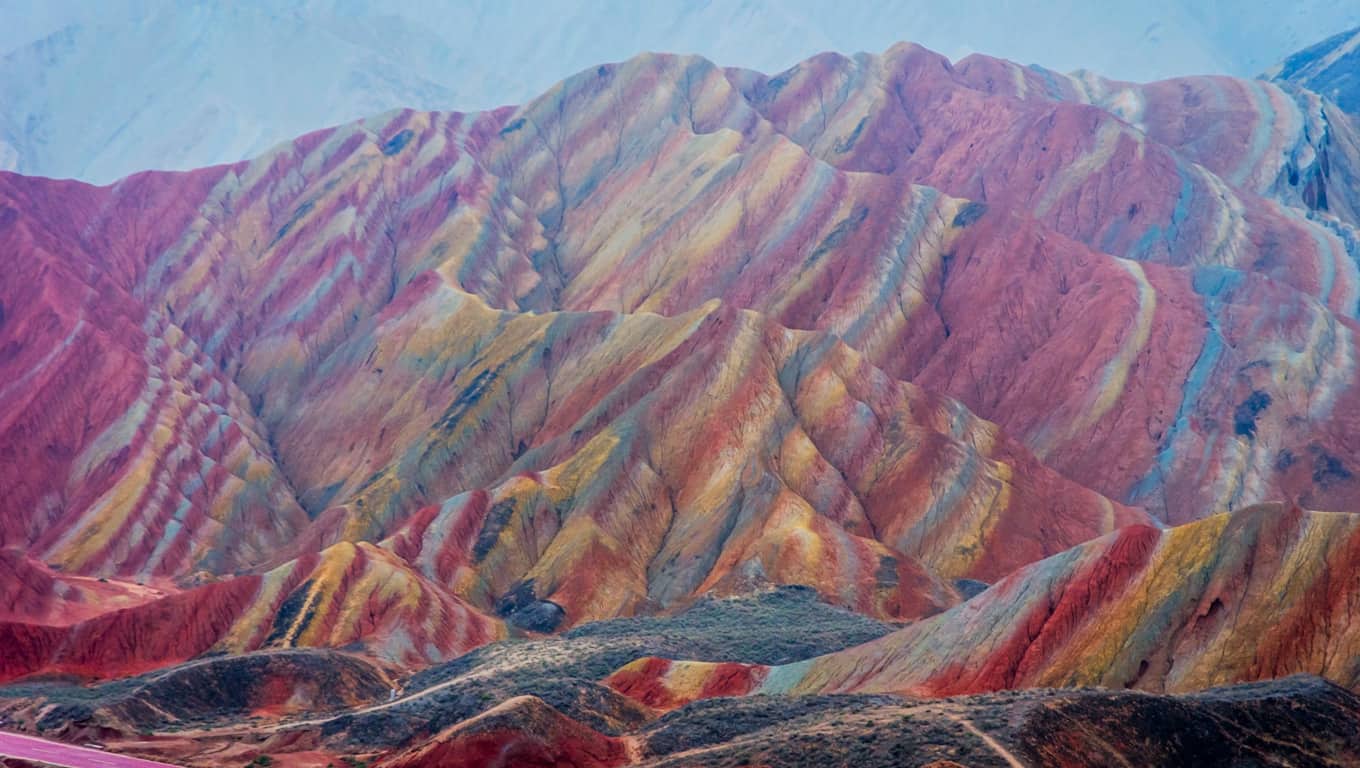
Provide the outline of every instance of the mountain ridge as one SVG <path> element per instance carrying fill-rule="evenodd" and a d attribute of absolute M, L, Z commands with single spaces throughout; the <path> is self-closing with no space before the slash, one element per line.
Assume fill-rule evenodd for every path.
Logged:
<path fill-rule="evenodd" d="M 958 62 L 905 43 L 879 56 L 820 55 L 773 77 L 688 56 L 648 55 L 579 72 L 525 105 L 469 114 L 403 110 L 310 133 L 252 160 L 183 173 L 144 172 L 104 187 L 0 173 L 0 244 L 19 255 L 0 288 L 0 541 L 18 598 L 0 628 L 16 651 L 0 671 L 25 709 L 46 681 L 221 671 L 287 652 L 258 696 L 271 708 L 312 673 L 308 648 L 339 648 L 418 690 L 347 714 L 273 723 L 261 737 L 294 752 L 373 746 L 419 763 L 442 749 L 528 748 L 541 760 L 580 744 L 623 760 L 647 718 L 726 693 L 943 695 L 1053 685 L 1142 687 L 1175 694 L 1304 671 L 1356 686 L 1350 671 L 1354 516 L 1305 508 L 1360 509 L 1357 175 L 1360 141 L 1353 119 L 1307 91 L 1259 82 L 1194 77 L 1143 85 L 1057 74 L 977 55 Z M 708 601 L 788 593 L 837 609 L 774 606 L 796 617 L 847 608 L 897 630 L 850 648 L 799 641 L 800 659 L 646 633 L 659 625 L 713 632 Z M 379 724 L 417 721 L 430 706 L 443 713 L 431 733 L 373 743 Z M 45 722 L 80 733 L 91 711 L 58 709 Z M 196 760 L 225 730 L 177 741 Z M 543 732 L 505 728 L 518 712 Z M 715 647 L 738 658 L 682 658 Z"/>
<path fill-rule="evenodd" d="M 1075 2 L 1003 6 L 972 0 L 962 3 L 889 2 L 870 9 L 832 9 L 811 0 L 748 0 L 700 5 L 561 2 L 547 15 L 533 3 L 407 3 L 397 7 L 350 0 L 304 0 L 169 7 L 147 2 L 51 2 L 34 9 L 12 0 L 2 10 L 17 23 L 0 35 L 0 167 L 36 175 L 83 178 L 102 183 L 148 168 L 184 169 L 247 158 L 316 126 L 344 122 L 397 107 L 474 110 L 527 101 L 570 73 L 606 60 L 624 60 L 643 50 L 678 50 L 763 71 L 778 71 L 821 50 L 882 51 L 901 38 L 915 39 L 957 60 L 979 50 L 1064 71 L 1083 67 L 1129 79 L 1148 80 L 1190 73 L 1250 76 L 1333 30 L 1360 24 L 1360 13 L 1341 0 L 1310 0 L 1284 11 L 1267 2 L 1191 3 L 1168 0 L 1137 6 L 1097 9 Z M 80 94 L 81 109 L 49 97 L 56 94 Z M 287 99 L 252 84 L 267 81 L 282 85 Z M 1016 26 L 1030 27 L 1031 35 L 1013 36 Z"/>

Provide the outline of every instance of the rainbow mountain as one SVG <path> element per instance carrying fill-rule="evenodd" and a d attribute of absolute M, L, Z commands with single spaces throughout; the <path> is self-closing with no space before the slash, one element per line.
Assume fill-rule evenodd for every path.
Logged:
<path fill-rule="evenodd" d="M 108 703 L 63 709 L 64 685 L 123 677 L 154 693 L 177 676 L 214 675 L 209 691 L 257 660 L 271 681 L 244 710 L 268 715 L 265 748 L 320 765 L 352 750 L 415 767 L 483 757 L 529 738 L 541 759 L 602 766 L 642 761 L 656 745 L 636 733 L 720 695 L 933 697 L 1055 687 L 1137 688 L 1162 699 L 1304 672 L 1329 679 L 1291 687 L 1322 722 L 1357 717 L 1355 513 L 1360 511 L 1360 125 L 1326 98 L 1292 84 L 1205 76 L 1139 84 L 1059 74 L 978 55 L 957 62 L 905 43 L 878 55 L 819 55 L 773 77 L 692 57 L 651 54 L 582 71 L 524 105 L 471 114 L 399 111 L 309 134 L 249 161 L 182 173 L 139 173 L 105 187 L 0 173 L 0 420 L 1 643 L 2 709 L 34 728 L 68 734 L 161 732 L 139 749 L 210 764 L 238 732 L 220 723 L 187 737 L 157 698 L 126 702 L 131 682 L 104 683 Z M 882 632 L 850 648 L 807 642 L 792 660 L 699 641 L 591 640 L 660 621 L 687 627 L 715 601 L 740 605 L 805 589 L 822 622 L 872 621 Z M 435 728 L 381 740 L 357 723 L 414 709 Z M 524 686 L 515 673 L 570 657 L 557 694 Z M 329 715 L 303 714 L 319 678 L 347 664 Z M 481 710 L 451 696 L 481 680 L 494 694 Z M 315 663 L 295 649 L 336 649 L 346 662 Z"/>

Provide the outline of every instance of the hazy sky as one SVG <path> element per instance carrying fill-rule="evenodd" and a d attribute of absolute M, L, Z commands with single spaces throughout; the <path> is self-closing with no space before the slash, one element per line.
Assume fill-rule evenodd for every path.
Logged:
<path fill-rule="evenodd" d="M 649 50 L 701 54 L 720 64 L 776 72 L 822 50 L 880 52 L 899 40 L 914 40 L 955 60 L 976 51 L 1068 72 L 1082 67 L 1117 79 L 1148 80 L 1185 74 L 1256 75 L 1295 50 L 1360 23 L 1360 0 L 1132 0 L 1116 3 L 1087 0 L 540 0 L 238 0 L 232 3 L 165 0 L 0 0 L 0 168 L 105 182 L 144 168 L 183 168 L 241 159 L 309 130 L 400 107 L 436 110 L 473 110 L 526 101 L 575 71 Z"/>
<path fill-rule="evenodd" d="M 558 55 L 559 67 L 538 67 L 515 75 L 529 82 L 552 82 L 595 61 L 620 59 L 645 50 L 698 53 L 724 64 L 771 70 L 785 67 L 822 50 L 879 52 L 898 40 L 913 40 L 955 58 L 976 51 L 1064 70 L 1087 67 L 1112 77 L 1141 80 L 1214 71 L 1251 77 L 1298 48 L 1360 23 L 1360 1 L 1343 0 L 877 0 L 335 0 L 0 0 L 0 51 L 9 51 L 70 25 L 107 25 L 132 34 L 151 17 L 172 14 L 184 17 L 188 34 L 194 17 L 221 19 L 224 8 L 244 8 L 279 16 L 294 14 L 327 26 L 339 19 L 365 20 L 394 42 L 412 39 L 418 49 L 436 40 L 449 48 L 449 58 L 464 61 L 480 56 L 488 69 L 541 64 L 538 53 Z"/>

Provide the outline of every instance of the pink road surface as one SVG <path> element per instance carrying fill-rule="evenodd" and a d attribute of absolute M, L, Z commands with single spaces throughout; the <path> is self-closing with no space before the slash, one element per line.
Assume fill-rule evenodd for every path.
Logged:
<path fill-rule="evenodd" d="M 0 732 L 0 761 L 7 757 L 28 760 L 68 768 L 176 768 L 169 764 L 145 760 L 98 750 L 85 748 L 12 733 Z"/>

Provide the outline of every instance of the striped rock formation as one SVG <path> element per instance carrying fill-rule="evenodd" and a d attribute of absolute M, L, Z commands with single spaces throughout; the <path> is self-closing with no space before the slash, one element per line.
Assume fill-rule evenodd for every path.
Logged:
<path fill-rule="evenodd" d="M 2 550 L 0 554 L 0 614 L 0 621 L 9 620 L 45 626 L 68 626 L 109 611 L 135 607 L 165 596 L 164 590 L 128 582 L 62 574 L 18 550 Z"/>
<path fill-rule="evenodd" d="M 1360 154 L 1354 120 L 1325 97 L 1289 84 L 1223 77 L 1186 77 L 1145 84 L 1111 81 L 1091 73 L 1067 75 L 974 55 L 959 63 L 958 70 L 969 83 L 986 91 L 1028 100 L 1068 102 L 1096 106 L 1180 155 L 1177 171 L 1183 186 L 1172 219 L 1178 226 L 1189 220 L 1195 198 L 1222 184 L 1241 192 L 1263 196 L 1303 211 L 1307 218 L 1335 230 L 1340 223 L 1342 244 L 1354 257 L 1353 228 L 1357 223 L 1356 161 Z M 1248 231 L 1261 225 L 1247 220 L 1250 210 L 1239 210 Z M 1220 180 L 1201 187 L 1211 174 Z M 1263 247 L 1269 242 L 1248 237 Z"/>
<path fill-rule="evenodd" d="M 127 670 L 210 650 L 356 642 L 403 664 L 441 659 L 517 627 L 534 631 L 679 606 L 702 592 L 738 592 L 766 582 L 812 584 L 824 598 L 883 618 L 920 619 L 958 603 L 955 579 L 997 580 L 1018 568 L 1131 524 L 1144 533 L 1275 498 L 1323 509 L 1360 509 L 1360 378 L 1356 374 L 1360 274 L 1353 195 L 1358 143 L 1351 121 L 1306 91 L 1202 78 L 1145 86 L 1063 78 L 975 56 L 959 64 L 906 44 L 876 56 L 819 56 L 773 78 L 688 57 L 649 55 L 579 73 L 528 104 L 474 115 L 400 112 L 310 134 L 253 161 L 181 174 L 142 173 L 105 188 L 0 173 L 0 246 L 16 257 L 0 279 L 0 546 L 78 577 L 108 577 L 132 594 L 140 581 L 165 597 L 65 626 L 38 626 L 66 609 L 27 608 L 7 625 L 28 649 L 11 669 L 96 670 L 88 633 L 193 611 L 195 628 L 154 651 L 129 627 Z"/>
<path fill-rule="evenodd" d="M 119 284 L 112 251 L 99 248 L 99 259 L 37 230 L 40 224 L 16 213 L 39 205 L 6 195 L 2 232 L 7 251 L 18 255 L 4 279 L 0 355 L 6 383 L 0 394 L 0 451 L 6 492 L 0 516 L 0 541 L 73 572 L 150 580 L 202 569 L 229 571 L 255 562 L 305 527 L 307 519 L 275 465 L 264 433 L 241 391 L 176 324 L 146 307 Z M 61 210 L 74 221 L 90 221 L 79 212 L 84 201 L 62 198 Z M 8 176 L 0 185 L 24 187 L 24 180 Z M 155 248 L 134 239 L 125 248 Z"/>
<path fill-rule="evenodd" d="M 112 600 L 99 615 L 61 624 L 42 624 L 19 616 L 0 621 L 0 643 L 8 650 L 0 660 L 0 679 L 7 680 L 39 672 L 68 674 L 86 678 L 106 678 L 132 674 L 197 657 L 205 653 L 241 653 L 257 649 L 305 646 L 357 647 L 387 662 L 408 666 L 442 661 L 506 635 L 503 623 L 478 612 L 440 586 L 426 580 L 393 554 L 368 543 L 343 543 L 258 575 L 242 576 L 179 591 L 124 608 Z"/>
<path fill-rule="evenodd" d="M 336 437 L 359 432 L 359 425 L 333 419 L 316 435 L 303 426 L 312 414 L 297 411 L 298 426 L 288 430 L 301 444 L 326 448 L 317 465 L 340 468 L 317 485 L 365 477 L 317 523 L 342 539 L 363 538 L 389 531 L 392 550 L 485 610 L 523 585 L 564 607 L 570 624 L 664 607 L 743 578 L 815 585 L 826 598 L 878 616 L 910 618 L 935 612 L 958 599 L 937 577 L 993 580 L 1016 566 L 1145 517 L 1061 479 L 959 404 L 882 375 L 847 346 L 823 334 L 795 332 L 716 302 L 680 316 L 589 314 L 503 315 L 434 281 L 430 293 L 406 316 L 427 318 L 425 328 L 400 328 L 337 350 L 332 359 L 355 376 L 327 376 L 327 393 L 355 404 L 356 423 L 377 413 L 415 437 L 401 454 L 377 457 Z M 493 489 L 466 492 L 410 515 L 419 499 L 509 475 Z M 404 340 L 452 337 L 461 330 L 461 341 L 433 352 Z M 382 370 L 382 386 L 372 386 L 373 370 Z"/>
<path fill-rule="evenodd" d="M 791 665 L 772 667 L 640 659 L 612 675 L 609 685 L 652 706 L 671 708 L 701 697 L 753 693 L 898 693 L 938 696 L 1015 688 L 1096 686 L 1182 693 L 1230 683 L 1280 677 L 1302 672 L 1320 675 L 1353 689 L 1360 684 L 1360 636 L 1355 619 L 1360 596 L 1360 515 L 1303 511 L 1274 505 L 1263 505 L 1166 530 L 1134 526 L 1017 571 L 964 605 L 863 645 Z"/>

